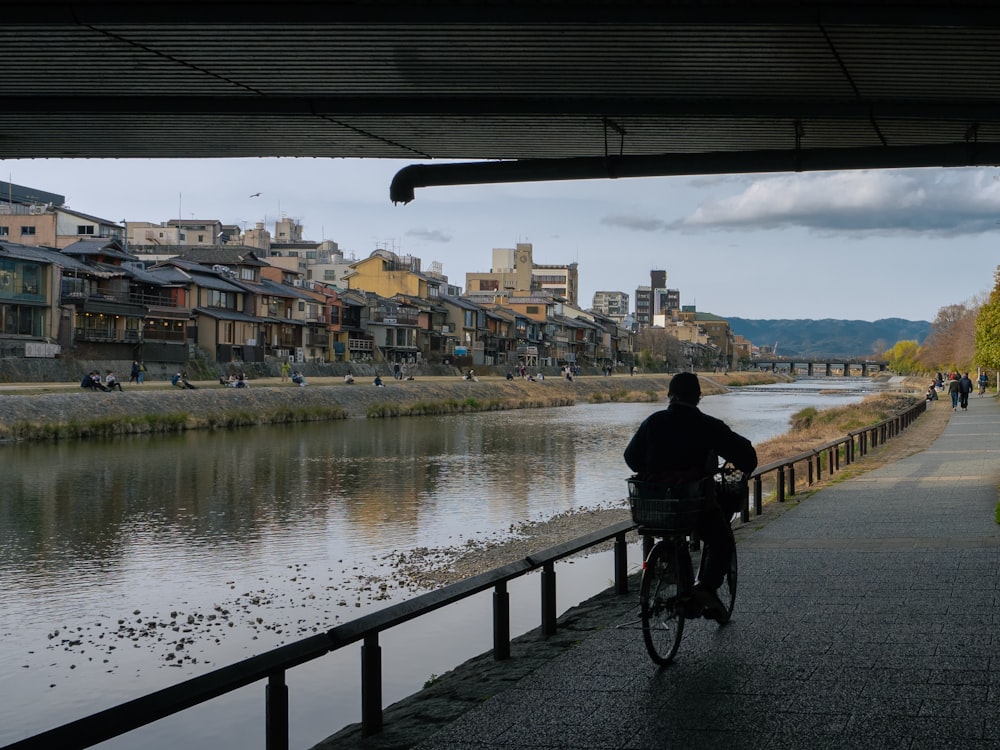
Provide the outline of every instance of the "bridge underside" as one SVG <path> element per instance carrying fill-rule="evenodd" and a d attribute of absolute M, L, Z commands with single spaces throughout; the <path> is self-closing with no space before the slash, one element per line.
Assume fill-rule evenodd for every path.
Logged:
<path fill-rule="evenodd" d="M 4 57 L 0 158 L 95 157 L 359 157 L 429 160 L 483 160 L 487 163 L 418 166 L 397 176 L 392 198 L 407 201 L 424 185 L 691 174 L 1000 164 L 1000 12 L 994 3 L 902 2 L 643 2 L 636 0 L 465 3 L 455 0 L 394 2 L 291 0 L 279 4 L 225 0 L 153 2 L 85 1 L 9 5 L 0 10 L 0 44 Z"/>

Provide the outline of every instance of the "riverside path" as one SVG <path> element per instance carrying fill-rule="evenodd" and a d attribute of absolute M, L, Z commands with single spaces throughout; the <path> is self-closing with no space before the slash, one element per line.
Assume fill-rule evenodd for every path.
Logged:
<path fill-rule="evenodd" d="M 823 489 L 739 541 L 740 585 L 732 623 L 722 628 L 706 621 L 689 622 L 676 662 L 660 670 L 648 660 L 639 630 L 623 626 L 636 614 L 621 607 L 606 626 L 579 633 L 579 643 L 533 666 L 469 710 L 418 741 L 398 744 L 428 750 L 571 748 L 767 748 L 906 748 L 910 750 L 998 748 L 1000 741 L 1000 530 L 995 521 L 1000 465 L 1000 406 L 994 398 L 973 399 L 967 412 L 955 412 L 943 434 L 923 452 Z"/>

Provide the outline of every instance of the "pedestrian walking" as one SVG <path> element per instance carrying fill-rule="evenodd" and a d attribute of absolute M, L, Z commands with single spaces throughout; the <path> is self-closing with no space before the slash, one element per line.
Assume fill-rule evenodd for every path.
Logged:
<path fill-rule="evenodd" d="M 967 410 L 969 398 L 973 389 L 973 384 L 967 371 L 959 380 L 959 399 L 961 410 Z"/>
<path fill-rule="evenodd" d="M 960 385 L 958 375 L 957 373 L 953 372 L 950 377 L 948 388 L 949 395 L 953 406 L 953 412 L 957 409 L 959 401 L 960 391 Z"/>

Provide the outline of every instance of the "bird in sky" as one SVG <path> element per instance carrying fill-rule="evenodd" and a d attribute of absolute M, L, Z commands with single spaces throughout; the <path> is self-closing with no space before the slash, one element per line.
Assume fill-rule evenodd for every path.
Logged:
<path fill-rule="evenodd" d="M 257 192 L 257 193 L 252 194 L 248 197 L 259 197 L 261 194 L 261 192 Z"/>

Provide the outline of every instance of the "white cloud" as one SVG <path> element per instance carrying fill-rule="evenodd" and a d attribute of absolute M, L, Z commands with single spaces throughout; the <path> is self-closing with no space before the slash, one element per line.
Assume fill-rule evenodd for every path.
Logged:
<path fill-rule="evenodd" d="M 415 228 L 407 231 L 406 236 L 437 243 L 449 243 L 452 239 L 452 235 L 446 232 L 441 230 L 421 228 Z"/>
<path fill-rule="evenodd" d="M 689 215 L 672 223 L 671 228 L 683 230 L 776 230 L 795 226 L 807 228 L 825 235 L 863 235 L 867 236 L 919 234 L 937 236 L 952 236 L 996 231 L 1000 207 L 1000 183 L 986 170 L 927 170 L 866 171 L 799 174 L 758 178 L 736 194 L 709 199 Z"/>

